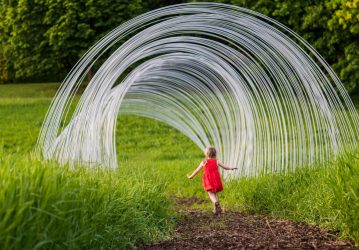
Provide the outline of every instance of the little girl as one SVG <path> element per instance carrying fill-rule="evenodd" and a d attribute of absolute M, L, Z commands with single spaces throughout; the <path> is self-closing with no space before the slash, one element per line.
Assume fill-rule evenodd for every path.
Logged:
<path fill-rule="evenodd" d="M 204 169 L 204 173 L 202 177 L 202 184 L 205 190 L 208 194 L 210 198 L 214 205 L 213 213 L 217 215 L 222 212 L 218 199 L 217 192 L 223 191 L 223 187 L 220 175 L 218 170 L 218 166 L 219 166 L 226 170 L 231 170 L 238 169 L 235 167 L 230 167 L 225 165 L 216 159 L 216 149 L 213 147 L 207 147 L 204 152 L 205 158 L 198 167 L 191 175 L 187 175 L 188 178 L 191 179 L 203 168 Z"/>

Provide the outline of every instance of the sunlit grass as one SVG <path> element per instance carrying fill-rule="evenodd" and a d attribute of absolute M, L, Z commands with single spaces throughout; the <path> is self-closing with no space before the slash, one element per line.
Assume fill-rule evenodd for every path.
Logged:
<path fill-rule="evenodd" d="M 244 178 L 226 183 L 226 190 L 223 194 L 224 206 L 233 209 L 254 213 L 262 213 L 284 218 L 288 218 L 300 221 L 305 221 L 309 223 L 318 224 L 328 229 L 340 231 L 343 238 L 349 238 L 359 243 L 359 150 L 356 151 L 343 155 L 321 167 L 299 168 L 287 175 L 281 174 L 266 175 L 255 178 Z"/>
<path fill-rule="evenodd" d="M 71 169 L 35 159 L 32 154 L 42 122 L 58 85 L 46 85 L 36 84 L 32 86 L 14 85 L 0 86 L 0 249 L 44 247 L 44 248 L 98 248 L 102 246 L 110 248 L 120 248 L 168 237 L 173 224 L 174 213 L 167 199 L 173 195 L 185 197 L 195 196 L 207 199 L 207 194 L 202 190 L 200 175 L 193 180 L 186 179 L 186 174 L 194 170 L 202 159 L 202 152 L 189 139 L 174 129 L 154 120 L 132 116 L 120 116 L 117 125 L 117 149 L 119 164 L 119 171 L 95 170 L 81 168 Z M 358 152 L 328 163 L 325 167 L 298 169 L 288 175 L 278 174 L 270 174 L 255 178 L 244 178 L 224 183 L 224 192 L 219 195 L 223 206 L 227 209 L 234 209 L 254 213 L 265 213 L 280 217 L 316 223 L 328 228 L 341 231 L 341 236 L 359 241 L 359 159 Z M 196 207 L 210 211 L 210 200 Z M 41 91 L 41 86 L 48 90 Z"/>
<path fill-rule="evenodd" d="M 89 248 L 93 249 L 106 248 L 125 248 L 141 243 L 162 239 L 169 235 L 174 221 L 174 215 L 169 203 L 164 194 L 166 187 L 165 182 L 159 182 L 155 185 L 150 181 L 114 171 L 105 171 L 98 169 L 84 169 L 80 167 L 72 170 L 49 163 L 45 165 L 30 156 L 6 155 L 0 159 L 0 243 L 1 249 L 47 249 L 51 248 L 60 249 L 70 249 Z"/>
<path fill-rule="evenodd" d="M 169 193 L 185 196 L 203 194 L 200 183 L 188 181 L 185 175 L 196 165 L 202 156 L 200 150 L 196 148 L 190 140 L 175 130 L 156 121 L 132 116 L 120 116 L 118 126 L 118 156 L 120 164 L 118 171 L 98 170 L 79 168 L 71 169 L 49 162 L 42 162 L 33 157 L 33 151 L 41 125 L 56 89 L 47 92 L 49 96 L 33 96 L 28 93 L 30 88 L 14 85 L 10 88 L 7 86 L 6 92 L 13 98 L 8 98 L 4 93 L 0 99 L 0 158 L 0 249 L 58 248 L 63 249 L 93 248 L 125 248 L 145 242 L 163 239 L 170 235 L 175 215 L 168 198 Z M 0 92 L 5 89 L 0 85 Z"/>

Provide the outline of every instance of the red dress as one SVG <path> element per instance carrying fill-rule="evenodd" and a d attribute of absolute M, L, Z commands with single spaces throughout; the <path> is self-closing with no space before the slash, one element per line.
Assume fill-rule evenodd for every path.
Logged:
<path fill-rule="evenodd" d="M 213 158 L 209 158 L 205 163 L 204 167 L 203 168 L 204 172 L 202 178 L 202 184 L 203 186 L 206 191 L 210 191 L 214 193 L 219 192 L 223 190 L 223 187 L 220 174 L 218 170 L 218 167 L 217 160 Z"/>

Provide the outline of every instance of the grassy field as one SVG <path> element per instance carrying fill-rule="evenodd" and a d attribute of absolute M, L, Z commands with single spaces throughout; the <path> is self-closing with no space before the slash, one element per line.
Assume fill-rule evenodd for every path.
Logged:
<path fill-rule="evenodd" d="M 313 169 L 307 168 L 298 169 L 287 175 L 280 174 L 263 176 L 256 178 L 243 178 L 238 181 L 232 181 L 227 184 L 227 190 L 223 197 L 225 204 L 233 209 L 255 213 L 263 213 L 272 215 L 281 218 L 287 218 L 299 221 L 304 221 L 313 224 L 318 224 L 327 229 L 338 231 L 343 239 L 350 239 L 359 242 L 359 153 L 344 156 L 333 162 L 329 162 L 327 166 Z"/>
<path fill-rule="evenodd" d="M 188 181 L 185 174 L 193 169 L 199 162 L 203 154 L 186 137 L 169 127 L 152 120 L 130 116 L 121 116 L 118 131 L 118 153 L 121 164 L 118 171 L 109 173 L 104 170 L 91 170 L 80 168 L 73 170 L 50 163 L 41 162 L 34 157 L 33 151 L 42 122 L 52 99 L 59 85 L 55 84 L 0 85 L 0 150 L 0 249 L 58 248 L 63 249 L 94 248 L 125 248 L 140 243 L 167 238 L 174 224 L 175 214 L 168 199 L 168 194 L 187 195 L 203 195 L 200 183 Z"/>
<path fill-rule="evenodd" d="M 202 158 L 202 152 L 186 137 L 170 127 L 153 120 L 131 116 L 121 116 L 118 123 L 117 146 L 120 166 L 118 171 L 109 173 L 103 170 L 89 170 L 80 167 L 74 170 L 37 160 L 32 153 L 42 121 L 59 84 L 46 84 L 6 85 L 0 87 L 0 168 L 0 249 L 43 248 L 124 248 L 137 244 L 169 237 L 176 215 L 167 197 L 173 195 L 187 197 L 195 196 L 208 199 L 202 189 L 199 176 L 190 182 L 185 176 L 196 167 Z M 349 238 L 359 242 L 359 163 L 359 153 L 352 153 L 328 164 L 326 168 L 300 169 L 286 176 L 278 174 L 238 180 L 225 183 L 225 191 L 219 196 L 226 209 L 236 209 L 253 213 L 265 213 L 275 216 L 316 223 L 328 228 L 341 231 L 342 237 Z M 210 203 L 200 206 L 205 209 L 209 209 Z"/>

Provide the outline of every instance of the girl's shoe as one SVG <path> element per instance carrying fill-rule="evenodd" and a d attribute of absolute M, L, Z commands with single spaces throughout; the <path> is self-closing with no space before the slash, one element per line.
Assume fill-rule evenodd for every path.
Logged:
<path fill-rule="evenodd" d="M 222 213 L 222 210 L 218 201 L 217 203 L 216 201 L 215 206 L 215 210 L 214 208 L 213 213 L 217 215 Z"/>

